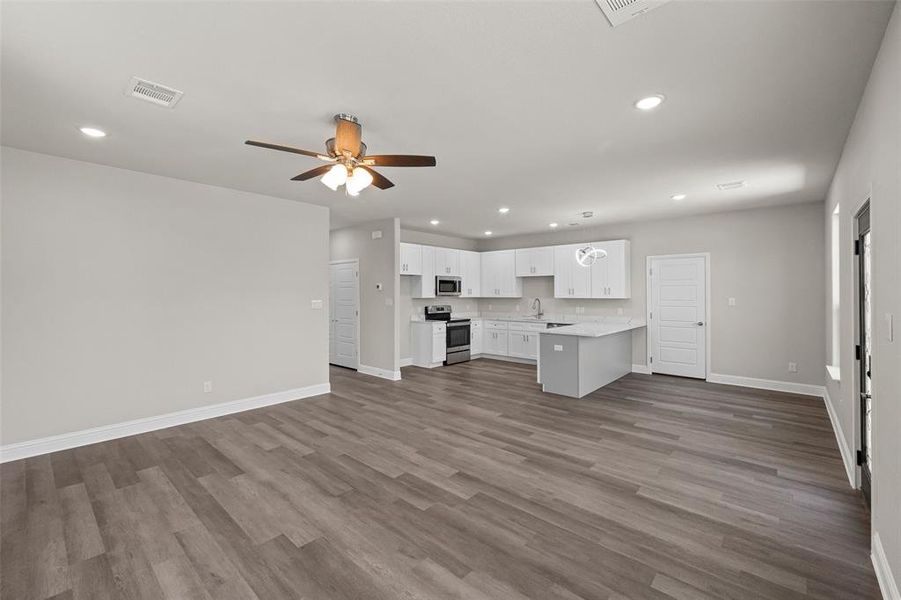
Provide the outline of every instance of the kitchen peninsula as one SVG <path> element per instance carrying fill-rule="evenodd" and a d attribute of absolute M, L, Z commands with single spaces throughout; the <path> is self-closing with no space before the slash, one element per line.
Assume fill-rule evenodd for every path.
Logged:
<path fill-rule="evenodd" d="M 626 323 L 585 322 L 541 331 L 539 335 L 539 349 L 540 381 L 543 391 L 576 398 L 580 398 L 628 374 L 632 367 L 632 330 L 645 327 L 645 322 L 631 319 Z"/>

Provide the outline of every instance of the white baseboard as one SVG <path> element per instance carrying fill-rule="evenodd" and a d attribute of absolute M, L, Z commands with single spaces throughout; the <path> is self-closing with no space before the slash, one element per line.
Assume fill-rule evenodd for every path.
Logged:
<path fill-rule="evenodd" d="M 190 409 L 82 430 L 33 440 L 0 446 L 0 463 L 21 459 L 129 436 L 212 418 L 323 394 L 330 393 L 330 383 L 325 383 L 244 399 Z"/>
<path fill-rule="evenodd" d="M 631 369 L 633 373 L 650 374 L 650 369 L 648 365 L 632 364 Z"/>
<path fill-rule="evenodd" d="M 478 359 L 479 358 L 524 364 L 537 365 L 537 360 L 523 358 L 488 354 L 483 353 L 478 355 Z"/>
<path fill-rule="evenodd" d="M 827 389 L 824 388 L 824 401 L 842 458 L 843 462 L 849 482 L 852 488 L 857 488 L 856 475 L 856 461 L 853 453 L 844 435 Z"/>
<path fill-rule="evenodd" d="M 740 376 L 710 373 L 706 379 L 708 382 L 746 387 L 821 397 L 825 394 L 825 386 L 755 378 Z"/>
<path fill-rule="evenodd" d="M 872 545 L 871 558 L 880 588 L 884 600 L 901 600 L 901 593 L 899 593 L 899 586 L 892 573 L 878 533 L 874 531 L 872 535 Z"/>
<path fill-rule="evenodd" d="M 399 362 L 399 366 L 402 367 L 411 366 L 413 363 L 412 357 L 407 357 L 409 358 L 401 358 Z"/>
<path fill-rule="evenodd" d="M 379 368 L 360 364 L 358 368 L 358 372 L 364 374 L 394 381 L 398 381 L 401 380 L 401 373 L 399 369 L 394 371 Z"/>

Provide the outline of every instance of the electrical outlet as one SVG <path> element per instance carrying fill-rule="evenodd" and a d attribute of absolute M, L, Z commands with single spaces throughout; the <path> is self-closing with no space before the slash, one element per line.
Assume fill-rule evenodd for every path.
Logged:
<path fill-rule="evenodd" d="M 728 300 L 728 305 L 731 306 L 736 306 L 736 298 L 732 297 L 729 297 Z"/>
<path fill-rule="evenodd" d="M 563 350 L 563 345 L 557 344 L 555 344 L 554 347 L 554 351 L 557 352 L 562 352 Z"/>
<path fill-rule="evenodd" d="M 380 230 L 376 230 L 371 232 L 371 236 L 373 240 L 380 239 L 382 238 L 382 231 Z"/>
<path fill-rule="evenodd" d="M 788 365 L 788 371 L 793 373 L 797 373 L 798 372 L 797 363 L 793 362 L 789 362 Z"/>
<path fill-rule="evenodd" d="M 213 389 L 213 382 L 211 381 L 207 381 L 203 382 L 203 392 L 206 393 L 211 393 Z"/>

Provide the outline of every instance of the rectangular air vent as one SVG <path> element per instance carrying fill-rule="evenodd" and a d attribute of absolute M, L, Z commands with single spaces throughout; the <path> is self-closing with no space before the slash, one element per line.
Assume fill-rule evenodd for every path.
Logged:
<path fill-rule="evenodd" d="M 183 92 L 167 86 L 142 79 L 137 77 L 133 77 L 126 92 L 127 95 L 155 104 L 169 108 L 173 108 L 183 95 Z"/>
<path fill-rule="evenodd" d="M 640 15 L 656 8 L 670 1 L 671 0 L 595 0 L 608 19 L 613 27 L 615 27 Z"/>
<path fill-rule="evenodd" d="M 745 181 L 735 181 L 731 182 L 716 184 L 716 188 L 721 191 L 733 190 L 745 187 L 746 183 Z"/>

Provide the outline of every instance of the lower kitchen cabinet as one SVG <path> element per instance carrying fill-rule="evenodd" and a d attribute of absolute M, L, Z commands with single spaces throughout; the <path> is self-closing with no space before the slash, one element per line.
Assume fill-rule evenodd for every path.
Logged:
<path fill-rule="evenodd" d="M 473 356 L 481 354 L 483 351 L 483 327 L 480 319 L 472 319 L 470 329 L 470 354 Z"/>
<path fill-rule="evenodd" d="M 486 329 L 483 333 L 483 353 L 492 355 L 505 356 L 508 354 L 508 335 L 507 331 L 495 329 Z"/>

